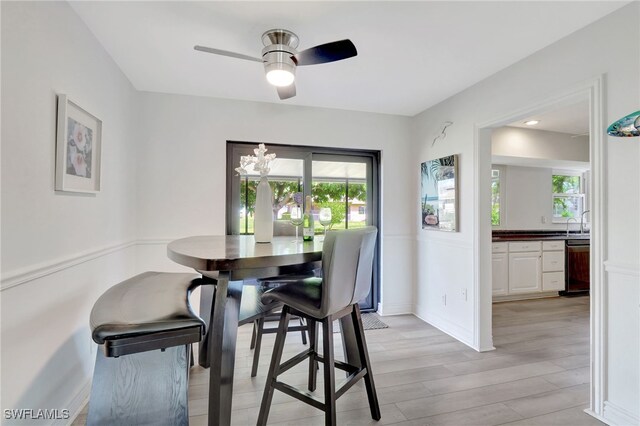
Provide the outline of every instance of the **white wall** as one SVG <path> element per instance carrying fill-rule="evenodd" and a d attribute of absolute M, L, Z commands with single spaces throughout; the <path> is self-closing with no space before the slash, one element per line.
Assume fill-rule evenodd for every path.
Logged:
<path fill-rule="evenodd" d="M 480 348 L 481 343 L 471 340 L 476 323 L 474 314 L 479 295 L 469 290 L 467 303 L 459 296 L 461 288 L 471 288 L 474 279 L 472 272 L 476 266 L 474 255 L 474 232 L 488 227 L 489 215 L 474 212 L 476 203 L 474 158 L 490 158 L 490 146 L 482 146 L 475 150 L 476 128 L 563 93 L 604 73 L 606 78 L 605 107 L 607 124 L 637 109 L 640 96 L 640 28 L 637 21 L 640 16 L 640 3 L 635 2 L 604 18 L 483 81 L 417 116 L 414 123 L 414 209 L 414 225 L 418 227 L 419 166 L 424 160 L 460 153 L 460 233 L 438 233 L 418 229 L 416 257 L 416 314 L 470 344 Z M 613 423 L 625 415 L 635 423 L 639 423 L 640 377 L 639 367 L 640 323 L 638 304 L 640 297 L 640 222 L 637 217 L 640 206 L 640 144 L 636 138 L 605 138 L 606 150 L 607 236 L 605 256 L 607 273 L 604 285 L 607 305 L 606 324 L 611 332 L 606 343 L 609 365 L 605 372 L 606 408 L 598 412 Z M 454 123 L 448 130 L 447 138 L 431 147 L 430 142 L 447 119 Z M 477 229 L 474 221 L 476 213 L 487 222 Z M 446 307 L 440 300 L 443 294 L 448 294 Z M 481 254 L 490 248 L 485 247 L 478 256 L 488 262 Z"/>
<path fill-rule="evenodd" d="M 546 131 L 505 126 L 494 130 L 492 135 L 491 147 L 493 156 L 522 157 L 539 159 L 589 162 L 589 136 L 574 136 L 564 133 Z"/>
<path fill-rule="evenodd" d="M 501 225 L 492 229 L 509 230 L 566 230 L 566 219 L 559 223 L 553 223 L 552 184 L 552 175 L 557 171 L 550 168 L 534 167 L 502 166 L 503 174 L 501 181 L 504 186 L 504 198 L 501 203 L 504 208 L 504 219 Z M 571 232 L 580 228 L 578 217 L 578 223 L 571 221 L 570 226 Z M 572 173 L 580 173 L 577 171 L 568 171 Z M 543 216 L 546 222 L 541 221 Z M 589 219 L 587 214 L 586 219 Z"/>
<path fill-rule="evenodd" d="M 226 140 L 273 143 L 348 148 L 378 149 L 382 151 L 382 274 L 381 287 L 382 311 L 386 314 L 411 312 L 412 266 L 412 219 L 409 185 L 412 174 L 405 166 L 409 161 L 409 118 L 396 116 L 284 105 L 149 93 L 142 93 L 140 128 L 143 134 L 138 145 L 138 169 L 139 189 L 137 199 L 139 237 L 147 243 L 139 247 L 139 263 L 147 269 L 174 268 L 166 261 L 166 242 L 171 239 L 200 234 L 225 235 L 226 166 Z"/>
<path fill-rule="evenodd" d="M 135 237 L 135 204 L 136 174 L 135 159 L 137 94 L 116 65 L 66 2 L 1 2 L 2 68 L 2 248 L 1 339 L 2 343 L 1 386 L 2 408 L 77 408 L 87 394 L 94 359 L 88 325 L 89 312 L 96 298 L 108 287 L 132 274 L 135 267 L 135 250 L 131 244 Z M 98 195 L 74 195 L 54 192 L 56 93 L 64 93 L 103 121 L 102 190 Z"/>

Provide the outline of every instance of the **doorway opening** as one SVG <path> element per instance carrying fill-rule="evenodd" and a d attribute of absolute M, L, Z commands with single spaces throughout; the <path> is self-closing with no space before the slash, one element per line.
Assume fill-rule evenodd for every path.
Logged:
<path fill-rule="evenodd" d="M 522 225 L 523 218 L 537 221 L 540 230 L 547 227 L 559 233 L 566 232 L 568 220 L 571 237 L 578 231 L 582 212 L 590 229 L 588 237 L 582 236 L 590 242 L 589 265 L 589 304 L 590 413 L 602 413 L 603 405 L 604 337 L 604 305 L 603 290 L 606 228 L 604 217 L 606 212 L 605 181 L 603 170 L 606 148 L 604 144 L 603 95 L 602 76 L 558 96 L 477 126 L 475 145 L 477 155 L 475 159 L 476 173 L 476 232 L 474 236 L 474 252 L 477 262 L 474 268 L 474 285 L 478 295 L 476 308 L 474 342 L 480 350 L 494 350 L 493 321 L 493 306 L 494 292 L 507 292 L 497 296 L 509 297 L 510 273 L 514 276 L 515 294 L 537 291 L 543 294 L 543 273 L 548 272 L 546 289 L 553 293 L 563 284 L 560 279 L 563 275 L 567 281 L 567 268 L 559 272 L 559 263 L 566 260 L 567 246 L 538 238 L 538 244 L 507 242 L 506 253 L 503 257 L 502 283 L 494 288 L 493 266 L 499 267 L 494 260 L 492 237 L 496 228 Z M 518 179 L 518 172 L 534 170 L 534 164 L 500 164 L 504 167 L 493 167 L 501 158 L 492 158 L 492 138 L 499 135 L 501 128 L 516 123 L 522 124 L 535 116 L 570 108 L 579 104 L 587 105 L 589 143 L 588 170 L 571 170 L 568 163 L 550 165 L 544 173 L 550 178 L 545 189 L 550 195 L 544 203 L 548 213 L 539 214 L 521 210 L 522 204 L 515 207 L 519 217 L 513 218 L 512 204 L 508 200 L 514 189 L 521 201 L 533 196 L 532 190 L 524 188 L 518 195 L 518 181 L 523 189 L 530 180 Z M 509 167 L 521 167 L 515 173 L 516 188 L 509 188 Z M 507 177 L 504 188 L 500 188 L 500 173 Z M 544 268 L 545 245 L 547 249 L 547 272 Z M 540 252 L 537 256 L 522 255 L 537 251 L 539 245 Z M 510 271 L 510 261 L 514 264 L 515 274 Z M 500 338 L 496 335 L 496 343 L 501 344 Z M 531 279 L 531 273 L 540 275 Z M 510 244 L 514 244 L 512 256 Z M 504 251 L 504 245 L 496 249 Z M 522 142 L 512 143 L 515 147 Z M 520 278 L 529 276 L 528 281 Z"/>

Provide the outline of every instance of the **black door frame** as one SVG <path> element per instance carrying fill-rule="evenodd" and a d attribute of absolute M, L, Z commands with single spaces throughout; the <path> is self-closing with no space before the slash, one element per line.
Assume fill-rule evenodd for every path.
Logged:
<path fill-rule="evenodd" d="M 382 232 L 380 196 L 380 169 L 381 151 L 377 150 L 352 149 L 268 143 L 267 148 L 281 157 L 304 160 L 303 189 L 305 195 L 311 195 L 312 166 L 313 156 L 320 161 L 327 161 L 334 157 L 335 161 L 348 160 L 348 157 L 370 164 L 370 169 L 367 174 L 367 184 L 371 185 L 367 192 L 367 218 L 370 224 L 378 228 L 378 233 L 372 281 L 372 290 L 367 300 L 367 305 L 362 306 L 362 311 L 376 311 L 378 306 L 380 289 L 380 244 Z M 228 235 L 239 233 L 239 220 L 232 207 L 240 205 L 240 177 L 235 171 L 241 155 L 253 155 L 253 151 L 259 143 L 227 140 L 226 205 L 226 222 L 225 227 Z"/>

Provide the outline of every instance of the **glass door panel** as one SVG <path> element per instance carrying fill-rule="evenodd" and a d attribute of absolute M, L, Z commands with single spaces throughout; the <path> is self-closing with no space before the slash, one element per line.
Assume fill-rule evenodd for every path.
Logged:
<path fill-rule="evenodd" d="M 295 228 L 289 222 L 291 209 L 302 201 L 303 181 L 304 159 L 276 158 L 273 162 L 268 178 L 274 197 L 273 209 L 274 217 L 274 236 L 295 235 Z M 257 188 L 260 178 L 259 174 L 253 170 L 248 170 L 248 174 L 240 179 L 239 192 L 240 208 L 238 214 L 239 234 L 254 234 L 253 221 Z"/>
<path fill-rule="evenodd" d="M 352 162 L 329 160 L 315 160 L 319 156 L 315 155 L 312 164 L 312 188 L 313 212 L 316 216 L 321 208 L 329 208 L 331 212 L 331 224 L 326 227 L 333 230 L 363 227 L 368 224 L 366 210 L 368 198 L 367 193 L 367 164 L 363 162 Z M 316 233 L 322 232 L 322 226 L 316 226 Z"/>
<path fill-rule="evenodd" d="M 274 236 L 295 236 L 295 228 L 290 222 L 290 213 L 298 204 L 303 210 L 305 197 L 311 195 L 316 238 L 322 238 L 323 228 L 320 218 L 320 209 L 325 208 L 331 212 L 331 221 L 325 221 L 328 229 L 352 229 L 372 225 L 380 229 L 379 208 L 379 152 L 374 151 L 268 144 L 269 152 L 276 153 L 277 157 L 272 164 L 268 179 L 274 195 Z M 235 171 L 242 155 L 252 155 L 257 143 L 227 142 L 227 204 L 226 227 L 229 235 L 254 233 L 253 220 L 257 188 L 260 178 L 259 174 L 250 168 L 245 176 L 239 176 Z M 362 310 L 375 310 L 378 298 L 379 266 L 379 243 L 376 250 L 370 295 L 360 303 Z"/>
<path fill-rule="evenodd" d="M 313 213 L 315 218 L 316 234 L 322 234 L 323 228 L 319 219 L 319 211 L 325 207 L 331 211 L 331 220 L 326 229 L 332 230 L 361 228 L 368 225 L 376 224 L 373 216 L 369 214 L 370 207 L 374 204 L 371 191 L 373 179 L 372 174 L 372 158 L 343 155 L 323 155 L 313 154 L 312 166 L 311 192 L 313 203 Z M 377 268 L 375 268 L 372 278 L 372 290 L 365 300 L 359 301 L 362 309 L 368 310 L 374 308 L 374 284 L 377 280 Z M 377 265 L 377 255 L 375 261 Z"/>

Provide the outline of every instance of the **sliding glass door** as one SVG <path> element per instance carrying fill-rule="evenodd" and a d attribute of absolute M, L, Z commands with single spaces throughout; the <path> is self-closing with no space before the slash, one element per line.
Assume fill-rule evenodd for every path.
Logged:
<path fill-rule="evenodd" d="M 312 196 L 312 213 L 314 217 L 315 232 L 319 237 L 324 231 L 323 222 L 327 229 L 352 229 L 369 225 L 379 227 L 379 151 L 333 149 L 327 148 L 268 144 L 267 149 L 278 156 L 272 164 L 269 180 L 274 196 L 274 235 L 295 235 L 295 228 L 289 223 L 291 211 L 298 206 L 303 207 L 307 195 Z M 253 234 L 253 215 L 256 191 L 259 175 L 251 170 L 247 176 L 238 176 L 235 170 L 242 155 L 251 155 L 258 143 L 227 142 L 227 234 Z M 371 291 L 367 299 L 360 302 L 362 310 L 373 310 L 377 307 L 379 272 L 379 247 L 375 259 Z"/>

